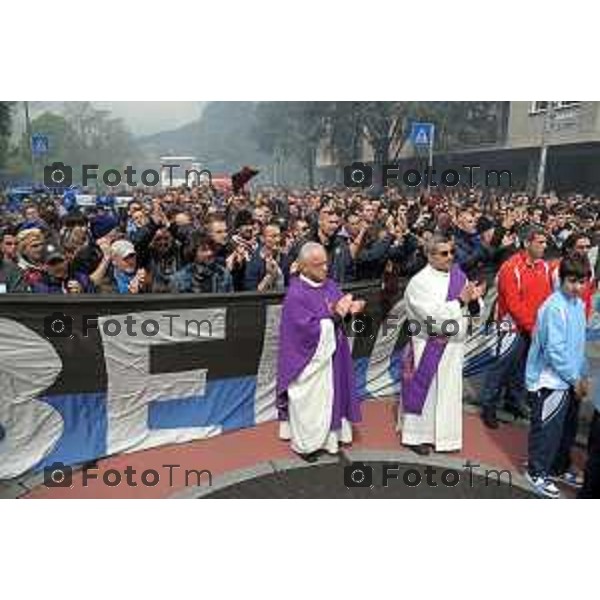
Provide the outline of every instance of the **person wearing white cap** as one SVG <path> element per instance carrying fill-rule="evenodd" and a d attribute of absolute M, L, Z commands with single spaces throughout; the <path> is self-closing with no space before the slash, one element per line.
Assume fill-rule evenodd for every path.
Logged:
<path fill-rule="evenodd" d="M 111 258 L 113 269 L 113 278 L 115 291 L 120 294 L 130 294 L 140 293 L 143 289 L 145 281 L 145 270 L 137 268 L 137 254 L 134 246 L 129 240 L 116 240 L 111 246 Z"/>

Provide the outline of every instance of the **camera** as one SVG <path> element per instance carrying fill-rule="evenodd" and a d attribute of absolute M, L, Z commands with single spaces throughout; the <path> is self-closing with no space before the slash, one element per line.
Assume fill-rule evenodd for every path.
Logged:
<path fill-rule="evenodd" d="M 357 462 L 345 467 L 344 468 L 344 485 L 349 488 L 356 487 L 372 487 L 373 472 L 373 468 L 360 462 Z"/>
<path fill-rule="evenodd" d="M 53 488 L 72 487 L 72 468 L 64 465 L 62 462 L 56 462 L 44 468 L 44 486 Z"/>
<path fill-rule="evenodd" d="M 348 337 L 373 337 L 373 324 L 374 322 L 372 317 L 364 313 L 356 313 L 358 314 L 348 315 L 344 321 L 344 328 Z"/>
<path fill-rule="evenodd" d="M 344 167 L 344 186 L 351 188 L 366 188 L 372 186 L 373 175 L 373 171 L 371 167 L 360 162 L 355 162 L 350 165 Z"/>
<path fill-rule="evenodd" d="M 55 162 L 50 165 L 46 165 L 44 168 L 44 185 L 47 187 L 54 187 L 61 186 L 68 187 L 72 185 L 72 168 L 61 162 Z"/>
<path fill-rule="evenodd" d="M 72 317 L 66 315 L 61 313 L 52 313 L 52 314 L 44 318 L 44 333 L 46 337 L 50 338 L 65 337 L 71 337 L 73 321 Z"/>

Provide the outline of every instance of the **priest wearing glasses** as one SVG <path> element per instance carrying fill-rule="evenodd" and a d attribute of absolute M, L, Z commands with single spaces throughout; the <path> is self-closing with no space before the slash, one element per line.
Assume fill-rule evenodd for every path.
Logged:
<path fill-rule="evenodd" d="M 466 341 L 469 315 L 475 316 L 481 313 L 484 284 L 469 281 L 454 259 L 455 250 L 452 238 L 436 233 L 428 242 L 426 248 L 428 264 L 411 279 L 404 294 L 407 318 L 406 325 L 410 336 L 404 352 L 401 380 L 401 410 L 399 410 L 398 427 L 402 433 L 402 444 L 420 455 L 427 455 L 432 451 L 459 451 L 462 446 L 462 410 L 464 347 Z"/>

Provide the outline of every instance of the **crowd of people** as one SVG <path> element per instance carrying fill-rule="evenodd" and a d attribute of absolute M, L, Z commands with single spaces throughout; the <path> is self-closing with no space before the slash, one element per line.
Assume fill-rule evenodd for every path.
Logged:
<path fill-rule="evenodd" d="M 116 210 L 110 196 L 98 196 L 96 206 L 83 211 L 59 196 L 25 199 L 18 210 L 8 211 L 0 196 L 0 281 L 5 292 L 60 293 L 218 293 L 283 290 L 287 286 L 300 248 L 305 241 L 321 242 L 327 250 L 329 277 L 342 284 L 352 281 L 381 279 L 391 288 L 400 277 L 410 277 L 425 265 L 424 246 L 435 230 L 453 234 L 456 244 L 456 260 L 470 277 L 491 283 L 502 262 L 524 245 L 529 226 L 541 227 L 545 234 L 544 258 L 557 259 L 571 233 L 585 233 L 592 249 L 597 247 L 600 236 L 599 201 L 579 196 L 560 199 L 553 194 L 536 199 L 521 194 L 497 195 L 470 190 L 433 195 L 407 196 L 392 188 L 376 198 L 350 189 L 288 190 L 269 188 L 227 196 L 207 187 L 180 188 L 152 195 L 134 194 L 126 208 Z M 596 250 L 589 256 L 596 267 Z"/>
<path fill-rule="evenodd" d="M 250 192 L 224 193 L 203 185 L 154 193 L 136 192 L 125 208 L 117 209 L 111 196 L 97 197 L 96 206 L 84 211 L 58 195 L 27 199 L 16 209 L 0 199 L 0 293 L 69 294 L 94 293 L 138 294 L 143 293 L 219 293 L 285 291 L 298 272 L 304 244 L 317 244 L 325 250 L 326 276 L 340 286 L 352 281 L 375 280 L 392 293 L 405 280 L 438 263 L 459 266 L 471 288 L 466 301 L 476 300 L 497 281 L 497 318 L 511 320 L 514 339 L 508 352 L 500 352 L 486 374 L 481 394 L 482 420 L 491 430 L 500 427 L 497 409 L 503 405 L 517 418 L 531 418 L 530 465 L 532 482 L 542 495 L 557 496 L 556 477 L 571 485 L 581 485 L 581 476 L 572 469 L 571 450 L 575 441 L 580 403 L 588 391 L 581 372 L 557 383 L 555 371 L 539 356 L 538 322 L 541 310 L 552 294 L 573 281 L 589 319 L 600 263 L 600 199 L 578 195 L 532 197 L 524 193 L 450 188 L 430 194 L 408 194 L 397 188 L 388 188 L 376 197 L 361 190 L 342 188 L 306 190 L 259 187 Z M 570 326 L 563 331 L 552 319 L 545 345 L 573 343 Z M 547 391 L 536 406 L 531 397 L 544 389 L 564 389 L 570 392 L 548 409 Z M 412 441 L 410 445 L 425 454 L 433 442 Z M 596 409 L 593 432 L 600 428 Z M 559 406 L 561 427 L 555 422 Z M 445 297 L 446 282 L 440 292 Z"/>

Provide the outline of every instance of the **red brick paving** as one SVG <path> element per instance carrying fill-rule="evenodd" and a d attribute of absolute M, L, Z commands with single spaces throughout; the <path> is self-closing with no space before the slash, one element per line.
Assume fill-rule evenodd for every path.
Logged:
<path fill-rule="evenodd" d="M 277 423 L 271 422 L 249 429 L 239 430 L 211 438 L 178 445 L 171 445 L 113 457 L 98 462 L 98 480 L 89 481 L 87 487 L 83 487 L 81 471 L 73 473 L 73 486 L 69 488 L 47 488 L 41 485 L 27 493 L 24 498 L 164 498 L 184 490 L 185 484 L 184 470 L 189 469 L 209 469 L 214 479 L 230 471 L 251 467 L 267 460 L 290 459 L 295 456 L 289 449 L 288 445 L 277 438 Z M 481 464 L 520 471 L 526 455 L 526 428 L 503 424 L 498 430 L 492 431 L 485 428 L 476 414 L 464 413 L 464 446 L 462 451 L 450 456 L 458 458 L 464 457 Z M 358 450 L 401 450 L 395 430 L 395 404 L 391 401 L 372 401 L 363 403 L 363 421 L 356 429 L 356 438 L 352 448 Z M 106 486 L 102 481 L 102 473 L 109 469 L 117 469 L 122 473 L 129 464 L 136 472 L 133 479 L 138 482 L 137 488 L 126 485 L 124 474 L 121 484 L 115 487 Z M 141 472 L 147 469 L 157 469 L 160 474 L 160 483 L 154 487 L 142 485 L 140 480 Z M 161 465 L 176 464 L 182 468 L 173 470 L 173 486 L 169 486 L 169 471 Z M 193 475 L 189 485 L 196 485 Z"/>

